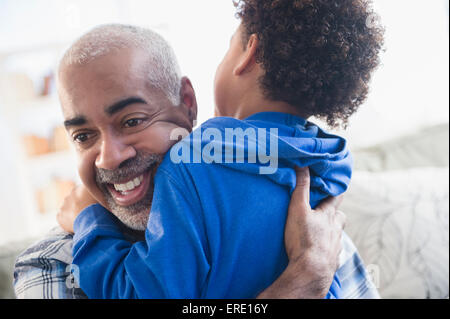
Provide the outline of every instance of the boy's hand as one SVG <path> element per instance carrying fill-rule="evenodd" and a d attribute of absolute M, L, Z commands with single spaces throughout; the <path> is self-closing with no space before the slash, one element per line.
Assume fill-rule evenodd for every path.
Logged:
<path fill-rule="evenodd" d="M 76 218 L 81 212 L 85 208 L 97 202 L 88 191 L 84 185 L 79 185 L 74 188 L 69 195 L 65 198 L 63 203 L 57 215 L 57 220 L 61 227 L 66 231 L 70 233 L 74 233 L 73 226 L 74 222 Z"/>
<path fill-rule="evenodd" d="M 344 197 L 329 198 L 322 202 L 316 209 L 312 210 L 309 203 L 310 185 L 309 168 L 296 168 L 297 178 L 297 184 L 291 198 L 285 230 L 285 245 L 289 260 L 288 266 L 281 276 L 268 288 L 258 298 L 324 298 L 330 287 L 335 273 L 339 265 L 338 261 L 341 250 L 341 238 L 346 218 L 344 214 L 337 210 Z"/>

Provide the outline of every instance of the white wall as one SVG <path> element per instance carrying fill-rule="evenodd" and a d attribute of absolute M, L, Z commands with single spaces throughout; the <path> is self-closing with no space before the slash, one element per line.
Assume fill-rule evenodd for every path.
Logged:
<path fill-rule="evenodd" d="M 371 88 L 371 92 L 367 102 L 353 118 L 349 130 L 345 134 L 354 145 L 368 145 L 438 123 L 448 122 L 449 118 L 449 43 L 448 0 L 433 0 L 429 1 L 413 0 L 374 0 L 375 5 L 386 28 L 386 51 L 382 57 L 382 65 L 375 75 Z"/>
<path fill-rule="evenodd" d="M 14 137 L 11 133 L 11 126 L 0 118 L 0 144 L 3 150 L 0 159 L 0 174 L 1 178 L 0 189 L 0 243 L 6 239 L 13 240 L 19 240 L 24 234 L 29 226 L 24 224 L 26 213 L 22 204 L 23 202 L 21 184 L 18 175 L 18 168 L 16 164 L 17 145 L 15 143 Z"/>

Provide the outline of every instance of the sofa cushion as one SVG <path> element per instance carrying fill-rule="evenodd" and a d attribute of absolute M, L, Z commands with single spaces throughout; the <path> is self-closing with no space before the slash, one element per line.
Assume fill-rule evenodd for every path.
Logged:
<path fill-rule="evenodd" d="M 32 239 L 26 239 L 22 241 L 15 242 L 6 244 L 0 246 L 0 299 L 11 299 L 15 298 L 13 287 L 13 274 L 15 261 L 18 255 L 26 249 L 30 245 L 37 240 L 34 238 Z"/>
<path fill-rule="evenodd" d="M 449 294 L 449 191 L 448 168 L 418 168 L 405 170 L 382 172 L 377 173 L 360 171 L 355 172 L 349 189 L 345 196 L 341 209 L 348 217 L 346 230 L 356 245 L 383 298 L 448 298 Z"/>
<path fill-rule="evenodd" d="M 355 170 L 378 171 L 395 170 L 419 167 L 449 167 L 449 123 L 423 129 L 414 134 L 393 139 L 377 145 L 353 150 L 355 161 Z"/>

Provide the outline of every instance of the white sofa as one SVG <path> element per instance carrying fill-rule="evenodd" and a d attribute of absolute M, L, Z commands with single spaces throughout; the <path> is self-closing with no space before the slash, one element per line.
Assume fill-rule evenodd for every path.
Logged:
<path fill-rule="evenodd" d="M 355 243 L 383 298 L 448 298 L 449 293 L 449 127 L 448 124 L 430 128 L 409 136 L 402 137 L 377 146 L 355 151 L 355 169 L 351 184 L 341 208 L 346 214 L 348 218 L 346 230 Z"/>

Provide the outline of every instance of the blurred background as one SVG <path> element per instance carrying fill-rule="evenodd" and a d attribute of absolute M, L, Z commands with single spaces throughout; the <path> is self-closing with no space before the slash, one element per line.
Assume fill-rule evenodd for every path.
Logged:
<path fill-rule="evenodd" d="M 239 23 L 231 0 L 192 0 L 0 0 L 0 144 L 2 148 L 0 158 L 0 175 L 3 181 L 0 185 L 0 244 L 38 237 L 55 225 L 55 214 L 65 195 L 79 181 L 76 170 L 76 157 L 68 142 L 62 123 L 62 117 L 55 89 L 55 68 L 59 58 L 72 41 L 96 25 L 114 22 L 141 25 L 157 31 L 171 43 L 178 57 L 183 73 L 191 78 L 198 97 L 200 123 L 213 116 L 213 81 L 216 68 L 228 48 L 229 40 Z M 449 0 L 374 0 L 374 5 L 386 28 L 386 49 L 382 57 L 382 65 L 374 76 L 368 101 L 352 119 L 348 130 L 336 132 L 347 137 L 356 155 L 356 167 L 362 171 L 386 173 L 390 170 L 419 167 L 431 167 L 448 168 L 449 72 Z M 435 176 L 444 191 L 444 218 L 439 222 L 447 228 L 446 243 L 448 251 L 448 177 L 439 172 L 433 174 L 428 171 L 425 176 Z M 397 177 L 399 185 L 414 184 L 411 180 Z M 443 261 L 447 266 L 447 297 L 448 293 L 448 252 Z M 419 145 L 410 143 L 419 141 L 424 136 L 429 137 Z M 369 179 L 365 183 L 373 183 L 372 177 L 363 176 Z"/>

